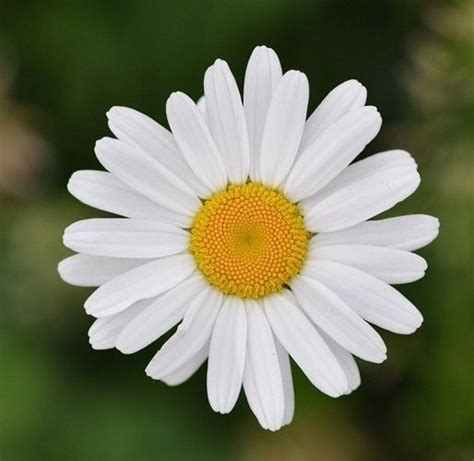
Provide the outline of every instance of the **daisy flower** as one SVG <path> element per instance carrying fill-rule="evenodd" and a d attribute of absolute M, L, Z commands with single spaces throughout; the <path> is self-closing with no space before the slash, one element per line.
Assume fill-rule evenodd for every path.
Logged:
<path fill-rule="evenodd" d="M 381 128 L 381 117 L 375 107 L 366 105 L 366 89 L 356 80 L 345 81 L 330 92 L 307 119 L 308 81 L 302 72 L 291 70 L 283 74 L 276 52 L 261 45 L 253 51 L 246 70 L 243 97 L 226 62 L 218 59 L 204 74 L 204 97 L 197 103 L 181 92 L 172 93 L 165 107 L 171 131 L 131 108 L 114 107 L 106 114 L 114 138 L 99 139 L 94 150 L 105 171 L 79 171 L 73 174 L 67 186 L 72 195 L 86 204 L 122 217 L 88 219 L 71 224 L 64 232 L 64 245 L 78 253 L 58 264 L 62 279 L 77 286 L 98 287 L 85 302 L 85 312 L 97 318 L 88 332 L 93 349 L 116 348 L 127 355 L 141 350 L 177 325 L 176 331 L 158 351 L 145 370 L 148 376 L 174 386 L 184 382 L 207 360 L 207 394 L 212 409 L 222 414 L 232 411 L 242 387 L 250 407 L 263 428 L 276 430 L 292 421 L 294 410 L 294 395 L 290 363 L 290 356 L 316 388 L 334 398 L 351 392 L 361 384 L 355 357 L 378 364 L 386 359 L 386 345 L 372 325 L 400 334 L 412 334 L 423 321 L 417 308 L 390 285 L 412 282 L 424 276 L 426 260 L 412 252 L 431 242 L 438 233 L 438 219 L 423 214 L 370 220 L 415 192 L 420 180 L 414 159 L 404 150 L 390 150 L 353 162 Z"/>

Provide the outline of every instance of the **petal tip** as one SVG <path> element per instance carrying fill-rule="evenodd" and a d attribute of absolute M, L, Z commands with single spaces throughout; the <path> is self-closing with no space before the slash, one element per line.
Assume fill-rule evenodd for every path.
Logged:
<path fill-rule="evenodd" d="M 185 95 L 183 92 L 179 91 L 173 91 L 169 96 L 166 103 L 166 107 L 168 108 L 168 106 L 173 104 L 184 97 Z"/>
<path fill-rule="evenodd" d="M 220 58 L 218 58 L 214 61 L 214 65 L 217 67 L 227 67 L 228 65 L 226 61 Z"/>
<path fill-rule="evenodd" d="M 154 379 L 153 373 L 151 369 L 150 370 L 150 366 L 147 366 L 145 369 L 145 374 L 149 377 L 153 379 Z"/>
<path fill-rule="evenodd" d="M 66 258 L 59 262 L 57 266 L 57 271 L 60 277 L 64 282 L 69 283 L 67 279 L 66 273 L 67 269 L 66 267 L 67 261 L 70 258 Z"/>
<path fill-rule="evenodd" d="M 94 150 L 97 155 L 100 155 L 106 148 L 111 146 L 115 142 L 119 142 L 115 139 L 106 136 L 99 139 L 95 142 L 95 145 Z"/>
<path fill-rule="evenodd" d="M 116 114 L 117 116 L 121 108 L 119 107 L 121 106 L 113 106 L 106 112 L 106 116 L 109 121 L 111 121 L 111 119 L 115 117 Z"/>

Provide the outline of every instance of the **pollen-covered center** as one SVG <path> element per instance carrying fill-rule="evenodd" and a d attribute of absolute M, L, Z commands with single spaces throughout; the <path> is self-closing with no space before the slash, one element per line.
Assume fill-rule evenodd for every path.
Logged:
<path fill-rule="evenodd" d="M 243 298 L 259 298 L 278 291 L 298 273 L 306 257 L 309 235 L 297 206 L 286 199 L 280 192 L 257 183 L 248 183 L 243 185 L 230 185 L 226 190 L 215 194 L 205 202 L 195 218 L 191 233 L 191 243 L 190 247 L 199 268 L 211 284 L 225 293 L 239 296 Z"/>

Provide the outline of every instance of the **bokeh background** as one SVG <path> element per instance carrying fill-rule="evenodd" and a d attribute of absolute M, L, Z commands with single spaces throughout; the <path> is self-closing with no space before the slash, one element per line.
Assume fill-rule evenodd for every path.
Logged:
<path fill-rule="evenodd" d="M 122 1 L 2 0 L 0 8 L 0 460 L 4 461 L 185 460 L 299 461 L 470 460 L 474 457 L 473 347 L 473 300 L 474 68 L 474 4 L 473 0 L 443 1 L 318 1 L 314 0 L 170 1 Z M 204 368 L 180 388 L 169 388 L 146 377 L 143 370 L 160 344 L 155 344 L 133 356 L 122 356 L 118 351 L 92 351 L 86 337 L 91 320 L 81 306 L 90 290 L 67 286 L 57 278 L 56 264 L 70 252 L 61 245 L 62 231 L 70 222 L 102 214 L 76 202 L 64 189 L 73 170 L 99 167 L 93 152 L 94 140 L 108 134 L 105 113 L 112 105 L 129 105 L 165 123 L 164 105 L 170 92 L 180 89 L 196 99 L 202 94 L 203 71 L 218 57 L 226 59 L 241 83 L 248 55 L 257 44 L 272 46 L 279 54 L 285 69 L 298 68 L 308 75 L 311 86 L 311 110 L 334 85 L 353 77 L 367 85 L 369 103 L 377 106 L 384 117 L 383 129 L 366 153 L 402 146 L 414 154 L 423 179 L 417 193 L 390 213 L 427 213 L 440 217 L 442 231 L 436 242 L 420 252 L 431 264 L 425 279 L 401 289 L 423 312 L 426 322 L 414 336 L 402 337 L 384 332 L 390 356 L 383 365 L 360 363 L 363 385 L 354 394 L 334 400 L 319 393 L 295 367 L 296 413 L 293 424 L 274 434 L 261 430 L 242 397 L 234 411 L 228 416 L 215 415 L 207 405 Z"/>

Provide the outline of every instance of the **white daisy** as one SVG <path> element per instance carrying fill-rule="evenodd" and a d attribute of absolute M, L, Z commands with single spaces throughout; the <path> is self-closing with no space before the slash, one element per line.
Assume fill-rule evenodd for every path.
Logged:
<path fill-rule="evenodd" d="M 438 219 L 423 214 L 369 221 L 413 193 L 420 181 L 415 162 L 408 152 L 392 150 L 352 163 L 381 128 L 381 118 L 375 107 L 366 106 L 366 89 L 354 79 L 343 83 L 331 91 L 311 115 L 306 119 L 309 89 L 305 74 L 292 70 L 283 74 L 275 52 L 263 46 L 254 49 L 246 69 L 243 103 L 233 75 L 225 62 L 219 59 L 205 72 L 204 97 L 197 105 L 184 93 L 172 93 L 166 107 L 171 132 L 141 113 L 119 106 L 108 111 L 109 126 L 116 138 L 99 139 L 94 152 L 106 171 L 80 171 L 73 174 L 67 188 L 81 202 L 124 218 L 89 219 L 72 224 L 64 232 L 64 245 L 79 253 L 59 263 L 60 277 L 73 285 L 98 287 L 85 303 L 87 313 L 97 318 L 88 332 L 93 349 L 115 348 L 127 354 L 141 350 L 178 324 L 176 331 L 150 362 L 145 373 L 172 386 L 187 380 L 208 358 L 207 389 L 210 406 L 220 414 L 232 411 L 242 386 L 250 406 L 262 427 L 275 431 L 292 420 L 295 407 L 289 355 L 318 389 L 334 398 L 353 391 L 361 382 L 354 356 L 377 364 L 386 359 L 386 346 L 371 324 L 402 335 L 414 332 L 423 321 L 418 309 L 388 284 L 408 283 L 423 277 L 427 262 L 412 252 L 434 240 L 438 232 Z"/>

